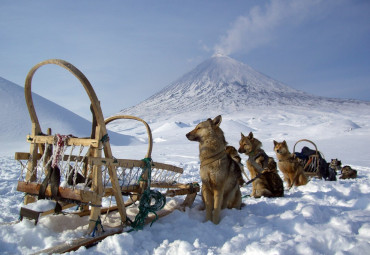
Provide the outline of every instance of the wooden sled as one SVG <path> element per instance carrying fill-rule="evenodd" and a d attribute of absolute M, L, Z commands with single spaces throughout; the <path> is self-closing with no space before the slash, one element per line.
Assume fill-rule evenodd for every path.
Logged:
<path fill-rule="evenodd" d="M 304 168 L 304 173 L 309 177 L 316 177 L 320 179 L 322 178 L 322 176 L 320 170 L 320 156 L 321 158 L 320 152 L 319 152 L 315 143 L 307 139 L 301 139 L 296 142 L 293 149 L 293 154 L 296 154 L 296 145 L 299 143 L 303 142 L 307 142 L 314 146 L 315 150 L 315 152 L 314 154 L 309 156 L 307 160 L 306 158 L 303 162 Z"/>
<path fill-rule="evenodd" d="M 144 192 L 152 187 L 166 189 L 165 196 L 187 195 L 182 206 L 191 206 L 200 187 L 197 183 L 183 184 L 178 182 L 184 169 L 174 166 L 151 161 L 152 139 L 150 128 L 146 122 L 136 117 L 130 116 L 115 116 L 104 120 L 99 101 L 91 85 L 85 76 L 73 65 L 63 60 L 51 59 L 42 62 L 34 66 L 27 75 L 25 85 L 25 98 L 32 124 L 31 134 L 27 136 L 27 140 L 30 144 L 30 153 L 16 152 L 14 158 L 20 162 L 21 173 L 16 190 L 27 193 L 24 200 L 25 207 L 31 203 L 35 203 L 40 195 L 40 189 L 44 190 L 43 197 L 56 200 L 63 210 L 74 205 L 79 205 L 82 209 L 77 213 L 81 216 L 89 215 L 90 219 L 87 231 L 88 235 L 95 232 L 101 214 L 113 211 L 118 211 L 120 216 L 120 227 L 127 225 L 129 221 L 126 212 L 126 207 L 140 200 Z M 79 79 L 90 99 L 93 116 L 93 122 L 91 136 L 87 138 L 83 137 L 52 135 L 50 128 L 46 133 L 43 133 L 37 117 L 32 98 L 31 87 L 33 74 L 41 67 L 48 64 L 55 64 L 66 69 Z M 106 125 L 117 119 L 131 119 L 140 121 L 146 126 L 148 135 L 148 150 L 144 160 L 117 159 L 113 157 Z M 44 212 L 34 211 L 23 207 L 19 216 L 34 219 L 37 224 L 38 218 L 54 212 L 54 209 Z M 50 183 L 45 186 L 45 178 L 59 171 L 61 184 L 56 187 Z M 107 197 L 113 198 L 115 205 L 103 208 L 103 200 Z"/>

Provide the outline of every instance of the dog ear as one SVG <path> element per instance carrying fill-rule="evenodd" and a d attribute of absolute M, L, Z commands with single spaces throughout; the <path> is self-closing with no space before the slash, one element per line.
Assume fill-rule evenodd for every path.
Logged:
<path fill-rule="evenodd" d="M 248 136 L 249 139 L 253 139 L 253 133 L 251 131 Z"/>
<path fill-rule="evenodd" d="M 275 146 L 277 145 L 277 141 L 273 140 L 274 147 Z"/>
<path fill-rule="evenodd" d="M 286 141 L 284 139 L 283 144 L 286 145 L 287 145 Z"/>
<path fill-rule="evenodd" d="M 221 123 L 222 119 L 221 115 L 217 115 L 219 116 L 215 117 L 212 121 L 215 126 L 219 126 Z"/>
<path fill-rule="evenodd" d="M 241 138 L 242 138 L 246 137 L 242 134 L 244 133 L 241 133 Z"/>

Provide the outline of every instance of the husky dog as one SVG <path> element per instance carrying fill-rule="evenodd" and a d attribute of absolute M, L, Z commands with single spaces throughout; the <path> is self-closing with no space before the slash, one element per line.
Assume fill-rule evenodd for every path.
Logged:
<path fill-rule="evenodd" d="M 199 142 L 200 174 L 202 182 L 202 187 L 201 191 L 206 211 L 206 221 L 211 220 L 214 224 L 218 224 L 220 220 L 220 210 L 226 208 L 235 208 L 240 209 L 241 205 L 241 194 L 239 185 L 242 178 L 241 174 L 241 170 L 238 163 L 231 158 L 229 154 L 226 153 L 226 147 L 227 143 L 225 140 L 224 134 L 220 127 L 219 127 L 223 118 L 219 115 L 213 119 L 208 119 L 198 124 L 194 129 L 185 136 L 191 141 L 195 141 Z"/>
<path fill-rule="evenodd" d="M 287 144 L 285 140 L 281 143 L 274 140 L 274 150 L 276 154 L 278 161 L 278 166 L 280 170 L 284 175 L 284 179 L 287 183 L 288 187 L 290 188 L 294 185 L 296 186 L 305 185 L 308 183 L 308 179 L 304 172 L 304 167 L 299 160 L 295 155 L 290 153 Z"/>
<path fill-rule="evenodd" d="M 238 152 L 235 147 L 229 145 L 227 146 L 226 147 L 226 152 L 233 160 L 237 162 L 243 175 L 245 176 L 248 181 L 249 179 L 249 178 L 247 174 L 245 173 L 244 166 L 243 166 L 241 158 Z M 245 182 L 243 178 L 242 177 L 239 181 L 239 185 L 242 186 Z"/>
<path fill-rule="evenodd" d="M 342 165 L 341 161 L 336 158 L 337 159 L 331 159 L 331 161 L 329 167 L 335 171 L 340 171 L 342 169 Z"/>
<path fill-rule="evenodd" d="M 273 158 L 268 156 L 261 147 L 262 147 L 262 143 L 257 139 L 253 137 L 253 133 L 251 131 L 247 137 L 241 134 L 239 153 L 245 153 L 249 158 L 247 161 L 247 167 L 250 173 L 252 180 L 255 179 L 252 184 L 252 192 L 251 196 L 258 198 L 262 196 L 269 197 L 280 197 L 284 196 L 284 191 L 283 182 L 277 172 L 276 163 Z"/>
<path fill-rule="evenodd" d="M 352 169 L 351 167 L 347 165 L 348 166 L 344 166 L 341 171 L 342 175 L 341 174 L 340 179 L 352 179 L 357 178 L 357 170 Z"/>

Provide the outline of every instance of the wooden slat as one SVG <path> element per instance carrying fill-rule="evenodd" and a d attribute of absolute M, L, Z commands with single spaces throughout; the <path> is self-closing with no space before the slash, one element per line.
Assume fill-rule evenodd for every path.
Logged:
<path fill-rule="evenodd" d="M 77 138 L 69 137 L 67 141 L 67 145 L 70 146 L 74 145 L 81 146 L 79 145 L 86 146 L 90 146 L 95 147 L 95 148 L 99 146 L 99 141 L 95 139 L 83 138 Z M 27 141 L 31 143 L 39 143 L 44 144 L 42 143 L 54 144 L 54 136 L 36 136 L 28 135 L 27 137 Z"/>
<path fill-rule="evenodd" d="M 16 152 L 15 155 L 15 160 L 28 160 L 30 157 L 30 153 L 22 152 Z M 69 157 L 71 162 L 77 161 L 81 161 L 84 157 L 85 156 L 77 156 L 73 155 L 69 156 L 70 155 L 64 155 L 63 160 L 63 161 L 67 161 Z M 41 154 L 37 154 L 37 160 L 39 160 L 42 156 Z M 86 159 L 88 157 L 85 157 L 85 161 Z"/>
<path fill-rule="evenodd" d="M 123 186 L 121 189 L 121 192 L 130 192 L 139 193 L 141 191 L 139 183 L 134 185 Z M 104 193 L 104 197 L 113 195 L 113 190 L 110 186 L 109 188 L 105 188 Z"/>
<path fill-rule="evenodd" d="M 30 153 L 24 152 L 16 152 L 15 155 L 15 160 L 28 160 L 30 157 Z M 38 160 L 42 157 L 41 156 L 39 153 L 38 156 L 37 160 Z"/>
<path fill-rule="evenodd" d="M 162 169 L 170 171 L 175 172 L 182 174 L 183 173 L 183 169 L 182 168 L 167 164 L 155 162 L 153 163 L 154 167 L 152 168 Z"/>
<path fill-rule="evenodd" d="M 46 211 L 38 211 L 25 207 L 21 207 L 20 214 L 21 219 L 24 217 L 32 219 L 36 220 L 35 221 L 35 225 L 36 225 L 39 218 L 39 217 L 44 216 L 46 216 L 55 213 L 55 209 L 54 208 Z M 62 205 L 62 210 L 64 210 L 77 205 L 75 204 L 64 204 L 66 205 Z"/>
<path fill-rule="evenodd" d="M 198 184 L 196 183 L 192 184 L 187 184 L 186 187 L 184 187 L 179 189 L 167 190 L 168 191 L 164 194 L 167 196 L 171 197 L 183 195 L 196 193 L 200 191 L 200 188 Z"/>
<path fill-rule="evenodd" d="M 118 206 L 116 204 L 115 206 L 107 207 L 105 207 L 101 208 L 101 214 L 105 214 L 114 212 L 118 210 Z M 77 215 L 81 217 L 86 216 L 90 214 L 90 210 L 84 210 L 86 211 L 74 212 L 71 214 L 76 215 Z M 125 207 L 127 207 L 135 203 L 138 200 L 133 200 L 129 199 L 131 200 L 125 202 Z"/>
<path fill-rule="evenodd" d="M 151 187 L 158 188 L 165 188 L 182 189 L 186 189 L 190 187 L 192 185 L 190 184 L 173 183 L 157 182 L 151 182 Z"/>
<path fill-rule="evenodd" d="M 197 193 L 191 193 L 187 195 L 183 203 L 181 204 L 180 209 L 180 210 L 185 211 L 185 207 L 191 207 L 194 202 L 195 199 L 197 195 Z"/>
<path fill-rule="evenodd" d="M 316 172 L 306 172 L 305 170 L 304 174 L 309 177 L 315 177 L 315 176 L 319 177 L 319 174 Z"/>
<path fill-rule="evenodd" d="M 88 190 L 84 190 L 74 189 L 59 187 L 59 192 L 62 198 L 64 198 L 84 202 L 90 202 L 92 198 L 97 196 L 92 191 Z M 41 184 L 33 182 L 26 183 L 28 182 L 18 181 L 17 191 L 23 192 L 34 195 L 38 195 L 40 188 Z M 140 192 L 140 188 L 139 184 L 123 186 L 121 190 L 123 192 L 132 192 L 136 193 Z M 104 189 L 104 197 L 113 195 L 113 191 L 112 187 Z M 51 197 L 51 189 L 49 184 L 45 192 L 45 196 Z"/>
<path fill-rule="evenodd" d="M 146 163 L 141 160 L 121 159 L 117 159 L 97 158 L 90 158 L 90 163 L 94 165 L 102 165 L 118 167 L 123 167 L 128 168 L 137 167 L 144 168 Z M 153 162 L 153 164 L 152 168 L 161 169 L 179 173 L 181 174 L 183 173 L 183 169 L 182 168 L 167 164 L 155 162 Z"/>
<path fill-rule="evenodd" d="M 128 168 L 135 167 L 145 167 L 145 163 L 143 161 L 139 160 L 118 159 L 100 158 L 94 157 L 90 157 L 89 160 L 89 164 L 96 165 L 101 165 L 99 166 L 106 165 L 104 166 L 124 167 Z"/>
<path fill-rule="evenodd" d="M 172 190 L 168 190 L 165 194 L 166 196 L 171 197 L 183 195 L 189 194 L 196 193 L 194 189 L 189 188 L 187 189 L 182 189 Z M 199 192 L 199 187 L 198 190 Z"/>
<path fill-rule="evenodd" d="M 45 211 L 40 214 L 40 216 L 44 216 L 55 213 L 55 210 L 53 209 L 51 210 Z M 62 210 L 65 210 L 74 206 L 76 206 L 76 204 L 67 204 L 62 206 Z"/>
<path fill-rule="evenodd" d="M 97 194 L 95 194 L 91 191 L 80 190 L 76 189 L 71 189 L 67 188 L 59 187 L 59 193 L 62 198 L 79 201 L 86 203 L 92 201 L 93 201 L 93 199 L 97 197 Z M 27 183 L 27 182 L 18 181 L 17 191 L 19 191 L 34 195 L 38 195 L 39 193 L 40 188 L 41 184 L 32 182 Z M 49 184 L 45 192 L 45 196 L 50 197 L 51 197 L 52 194 L 50 185 Z"/>
<path fill-rule="evenodd" d="M 33 253 L 33 255 L 40 254 L 56 254 L 69 252 L 77 250 L 82 246 L 91 246 L 94 244 L 99 242 L 107 237 L 117 234 L 118 234 L 122 233 L 124 229 L 120 225 L 120 227 L 113 228 L 109 228 L 105 227 L 105 232 L 102 234 L 96 237 L 87 236 L 76 239 L 66 242 L 64 242 L 58 245 Z"/>

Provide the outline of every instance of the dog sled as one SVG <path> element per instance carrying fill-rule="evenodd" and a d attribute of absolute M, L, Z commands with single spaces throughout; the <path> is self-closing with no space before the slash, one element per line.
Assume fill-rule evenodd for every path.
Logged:
<path fill-rule="evenodd" d="M 199 189 L 199 185 L 195 183 L 181 184 L 180 179 L 184 169 L 171 165 L 151 161 L 151 155 L 153 143 L 150 127 L 145 121 L 137 117 L 124 115 L 111 117 L 105 120 L 97 97 L 89 81 L 78 69 L 71 64 L 63 60 L 51 59 L 42 62 L 34 66 L 27 75 L 25 83 L 25 98 L 32 124 L 32 131 L 27 137 L 27 141 L 30 145 L 30 152 L 15 152 L 15 158 L 20 164 L 21 171 L 17 187 L 18 191 L 25 193 L 24 204 L 20 211 L 20 218 L 27 218 L 35 220 L 36 225 L 39 218 L 49 214 L 63 212 L 73 206 L 79 206 L 80 210 L 74 213 L 83 216 L 89 215 L 89 223 L 87 227 L 87 237 L 68 244 L 63 244 L 56 249 L 42 251 L 51 253 L 75 250 L 84 245 L 89 245 L 110 235 L 122 232 L 128 226 L 139 229 L 151 219 L 163 216 L 180 207 L 191 206 Z M 52 134 L 51 129 L 44 133 L 41 128 L 32 99 L 31 87 L 33 75 L 40 67 L 49 64 L 55 64 L 71 72 L 82 84 L 90 100 L 93 119 L 91 137 L 78 137 L 71 135 Z M 143 160 L 124 159 L 114 158 L 112 151 L 106 125 L 115 120 L 131 120 L 140 121 L 145 125 L 148 137 L 148 149 Z M 118 211 L 120 220 L 117 226 L 105 229 L 105 233 L 101 233 L 104 228 L 100 218 L 102 214 L 107 214 L 113 211 Z M 185 196 L 185 200 L 181 205 L 170 210 L 162 211 L 166 197 Z M 43 199 L 55 201 L 55 208 L 45 211 L 36 211 L 38 201 Z M 139 202 L 139 212 L 133 220 L 128 217 L 126 210 L 129 206 L 136 206 Z M 110 206 L 104 206 L 103 202 L 111 197 Z"/>
<path fill-rule="evenodd" d="M 307 139 L 301 139 L 296 142 L 293 149 L 293 154 L 300 159 L 304 167 L 304 172 L 306 176 L 311 177 L 316 177 L 320 179 L 323 178 L 323 179 L 332 181 L 336 180 L 336 171 L 329 168 L 329 163 L 327 163 L 325 159 L 323 154 L 318 150 L 315 143 Z M 310 143 L 315 149 L 311 149 L 305 145 L 300 152 L 296 152 L 296 145 L 303 142 Z"/>

